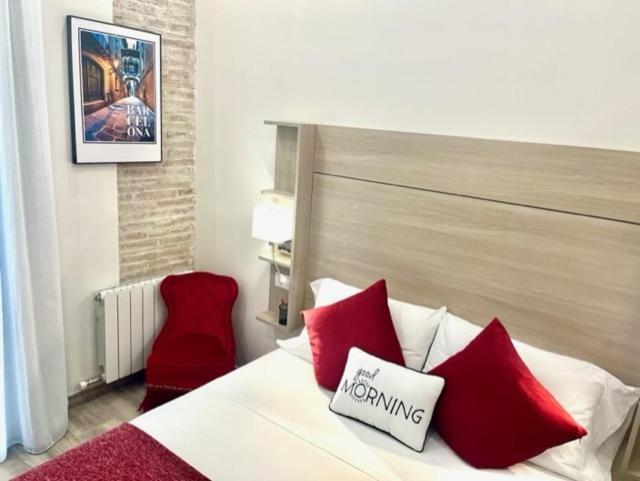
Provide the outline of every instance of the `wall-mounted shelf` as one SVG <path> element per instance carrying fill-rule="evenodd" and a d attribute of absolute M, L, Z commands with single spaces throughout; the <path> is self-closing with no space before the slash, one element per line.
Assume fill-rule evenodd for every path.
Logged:
<path fill-rule="evenodd" d="M 277 313 L 269 310 L 263 312 L 256 315 L 257 320 L 272 326 L 283 330 L 287 330 L 287 326 L 281 325 L 278 321 L 278 317 Z"/>
<path fill-rule="evenodd" d="M 266 249 L 259 253 L 258 258 L 270 264 L 270 280 L 267 310 L 256 315 L 257 319 L 284 332 L 290 332 L 302 326 L 303 322 L 300 313 L 304 306 L 306 287 L 306 261 L 308 243 L 310 196 L 306 195 L 311 189 L 313 166 L 315 155 L 315 126 L 289 122 L 265 121 L 265 125 L 276 126 L 276 146 L 274 181 L 273 189 L 261 190 L 262 195 L 274 196 L 274 202 L 293 202 L 294 218 L 294 231 L 292 237 L 292 251 L 290 257 L 277 252 L 274 263 L 271 251 Z M 289 276 L 289 289 L 285 290 L 275 284 L 278 269 L 286 269 Z M 287 324 L 283 326 L 278 323 L 279 306 L 283 299 L 288 305 Z"/>
<path fill-rule="evenodd" d="M 288 191 L 275 189 L 265 189 L 261 190 L 261 195 L 266 195 L 290 201 L 294 201 L 294 193 Z"/>
<path fill-rule="evenodd" d="M 301 126 L 303 124 L 302 123 L 286 121 L 269 120 L 265 120 L 264 123 L 266 125 L 289 127 L 297 128 Z"/>
<path fill-rule="evenodd" d="M 281 268 L 290 269 L 291 265 L 291 256 L 286 254 L 281 253 L 278 251 L 276 251 L 275 256 L 275 263 Z M 274 257 L 271 249 L 266 249 L 259 254 L 259 259 L 266 262 L 273 264 L 274 262 Z"/>

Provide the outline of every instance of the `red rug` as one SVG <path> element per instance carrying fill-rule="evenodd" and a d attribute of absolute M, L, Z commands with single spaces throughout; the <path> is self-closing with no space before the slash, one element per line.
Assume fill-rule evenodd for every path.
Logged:
<path fill-rule="evenodd" d="M 17 477 L 14 481 L 134 481 L 149 480 L 204 481 L 208 479 L 147 434 L 129 424 L 124 424 L 45 463 Z"/>

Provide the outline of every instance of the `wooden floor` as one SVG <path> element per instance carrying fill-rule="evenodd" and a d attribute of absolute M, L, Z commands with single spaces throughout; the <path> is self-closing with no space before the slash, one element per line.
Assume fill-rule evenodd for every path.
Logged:
<path fill-rule="evenodd" d="M 52 458 L 84 442 L 117 426 L 132 419 L 140 414 L 137 409 L 144 396 L 144 385 L 140 383 L 120 387 L 114 391 L 80 405 L 71 408 L 69 412 L 69 427 L 66 436 L 44 454 L 32 455 L 25 452 L 20 445 L 10 448 L 7 460 L 0 464 L 0 481 L 7 481 L 27 470 Z"/>

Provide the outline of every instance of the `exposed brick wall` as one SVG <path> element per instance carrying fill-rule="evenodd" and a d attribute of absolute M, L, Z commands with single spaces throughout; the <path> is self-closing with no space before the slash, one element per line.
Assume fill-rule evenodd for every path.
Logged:
<path fill-rule="evenodd" d="M 194 268 L 195 204 L 195 164 L 194 160 L 195 126 L 195 0 L 113 0 L 114 23 L 162 34 L 163 164 L 145 165 L 118 165 L 118 173 L 120 276 L 122 281 L 137 279 Z"/>

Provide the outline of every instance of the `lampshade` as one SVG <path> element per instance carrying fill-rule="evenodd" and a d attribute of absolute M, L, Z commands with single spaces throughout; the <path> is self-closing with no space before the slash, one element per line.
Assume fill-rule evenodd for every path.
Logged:
<path fill-rule="evenodd" d="M 252 233 L 252 237 L 262 240 L 277 244 L 282 243 L 292 238 L 293 226 L 293 210 L 291 206 L 280 204 L 262 204 L 255 207 L 253 211 Z"/>

